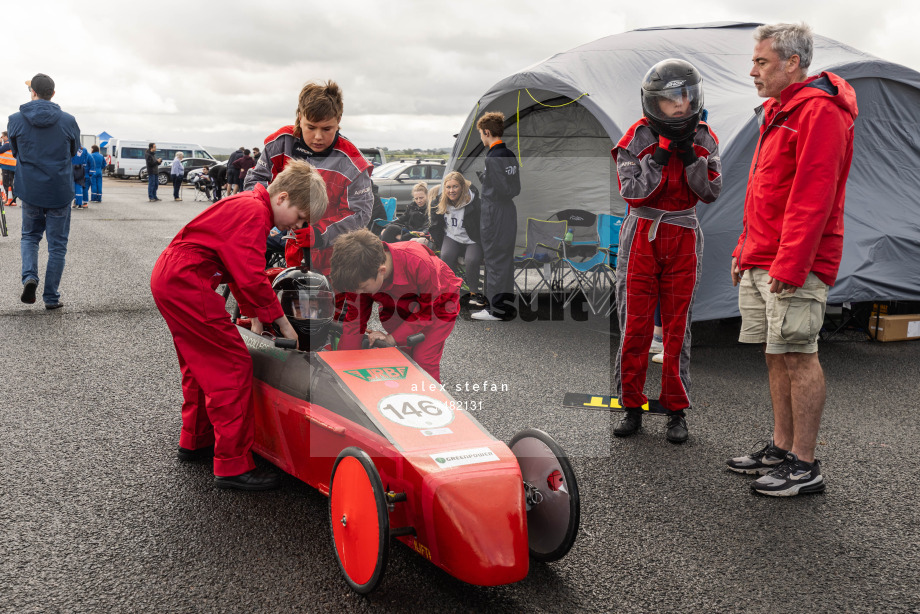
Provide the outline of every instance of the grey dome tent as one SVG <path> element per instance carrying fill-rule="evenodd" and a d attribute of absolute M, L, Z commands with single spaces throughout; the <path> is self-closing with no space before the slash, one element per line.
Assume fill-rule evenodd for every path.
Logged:
<path fill-rule="evenodd" d="M 705 237 L 703 272 L 693 312 L 694 321 L 738 316 L 737 290 L 730 285 L 729 268 L 731 254 L 740 233 L 747 176 L 759 132 L 753 109 L 761 104 L 750 76 L 754 23 L 712 23 L 635 30 L 601 39 L 553 56 L 500 81 L 480 98 L 458 134 L 448 165 L 476 183 L 475 171 L 482 169 L 484 152 L 474 123 L 485 111 L 502 111 L 506 117 L 505 144 L 520 156 L 523 190 L 518 199 L 519 245 L 523 245 L 526 217 L 546 219 L 553 213 L 570 207 L 623 216 L 626 203 L 620 198 L 610 148 L 641 115 L 639 88 L 644 73 L 655 63 L 669 57 L 688 59 L 702 72 L 709 122 L 719 137 L 723 168 L 723 191 L 717 202 L 697 207 Z M 838 279 L 828 301 L 920 300 L 920 72 L 878 58 L 828 38 L 816 36 L 810 75 L 829 70 L 848 80 L 857 92 L 859 113 L 856 123 L 854 156 L 847 187 L 844 251 Z"/>

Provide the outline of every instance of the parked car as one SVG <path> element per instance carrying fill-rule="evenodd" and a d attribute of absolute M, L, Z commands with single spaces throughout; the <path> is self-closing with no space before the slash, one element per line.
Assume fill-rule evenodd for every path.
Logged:
<path fill-rule="evenodd" d="M 369 162 L 375 167 L 385 164 L 387 162 L 386 155 L 380 148 L 359 148 L 360 151 Z"/>
<path fill-rule="evenodd" d="M 183 179 L 188 182 L 188 174 L 194 170 L 199 170 L 204 167 L 211 167 L 217 163 L 215 159 L 189 157 L 182 160 L 184 170 Z M 165 185 L 171 181 L 171 171 L 172 159 L 162 161 L 158 169 L 158 184 Z M 147 180 L 147 172 L 145 167 L 140 172 L 140 178 L 143 182 Z"/>
<path fill-rule="evenodd" d="M 418 182 L 423 181 L 427 183 L 429 188 L 440 183 L 444 177 L 446 166 L 446 160 L 423 160 L 419 159 L 388 163 L 375 168 L 372 174 L 372 181 L 378 188 L 380 198 L 396 197 L 397 201 L 397 209 L 401 212 L 412 200 L 411 190 Z"/>

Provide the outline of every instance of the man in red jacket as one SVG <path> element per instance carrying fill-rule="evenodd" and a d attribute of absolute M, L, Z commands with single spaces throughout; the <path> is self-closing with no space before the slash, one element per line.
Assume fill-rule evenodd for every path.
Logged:
<path fill-rule="evenodd" d="M 739 305 L 742 316 L 741 343 L 764 343 L 774 415 L 773 440 L 764 448 L 728 461 L 730 470 L 763 476 L 751 484 L 754 492 L 781 497 L 825 490 L 825 482 L 814 452 L 825 399 L 825 379 L 817 356 L 817 341 L 824 315 L 829 287 L 835 283 L 842 253 L 845 188 L 853 153 L 854 123 L 858 111 L 854 89 L 839 76 L 827 72 L 807 77 L 814 47 L 810 28 L 805 24 L 761 25 L 755 33 L 752 76 L 759 95 L 768 99 L 758 111 L 761 119 L 760 137 L 750 169 L 744 211 L 743 230 L 732 257 L 731 274 L 733 285 L 740 284 Z"/>
<path fill-rule="evenodd" d="M 276 474 L 256 469 L 250 452 L 254 437 L 254 421 L 251 404 L 252 364 L 247 348 L 227 314 L 222 298 L 214 291 L 217 284 L 235 282 L 237 300 L 263 323 L 276 323 L 284 337 L 297 339 L 265 274 L 264 244 L 273 225 L 285 231 L 298 228 L 320 217 L 328 204 L 323 183 L 314 169 L 305 163 L 292 163 L 267 189 L 259 185 L 252 191 L 228 197 L 205 209 L 181 230 L 158 259 L 151 275 L 151 290 L 156 304 L 172 334 L 182 375 L 183 403 L 178 458 L 187 461 L 208 455 L 213 447 L 215 487 L 259 491 L 279 486 Z"/>

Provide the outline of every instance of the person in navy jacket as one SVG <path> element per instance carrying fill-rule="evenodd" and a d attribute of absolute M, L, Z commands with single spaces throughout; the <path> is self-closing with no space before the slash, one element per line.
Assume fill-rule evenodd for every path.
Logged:
<path fill-rule="evenodd" d="M 48 242 L 48 259 L 42 297 L 47 309 L 56 309 L 62 306 L 58 289 L 64 268 L 70 225 L 70 204 L 74 199 L 74 188 L 72 158 L 80 148 L 80 129 L 74 117 L 62 111 L 59 105 L 50 102 L 55 93 L 55 82 L 47 75 L 40 73 L 26 83 L 32 100 L 20 106 L 20 111 L 10 116 L 7 128 L 14 155 L 17 159 L 16 184 L 17 197 L 22 201 L 22 303 L 35 304 L 38 281 L 38 258 L 39 244 L 44 234 Z"/>

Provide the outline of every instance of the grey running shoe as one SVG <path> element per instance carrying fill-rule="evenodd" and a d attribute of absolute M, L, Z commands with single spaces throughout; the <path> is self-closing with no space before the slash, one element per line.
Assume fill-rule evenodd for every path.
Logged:
<path fill-rule="evenodd" d="M 785 460 L 786 454 L 789 452 L 775 446 L 772 440 L 761 448 L 747 455 L 732 458 L 727 461 L 728 468 L 733 471 L 744 474 L 763 475 L 767 474 Z M 754 447 L 758 446 L 765 442 L 761 442 Z"/>
<path fill-rule="evenodd" d="M 753 491 L 761 494 L 773 496 L 794 496 L 798 494 L 823 492 L 826 486 L 820 470 L 820 461 L 816 458 L 812 464 L 799 460 L 795 454 L 789 452 L 783 462 L 769 473 L 755 480 L 751 485 Z"/>

